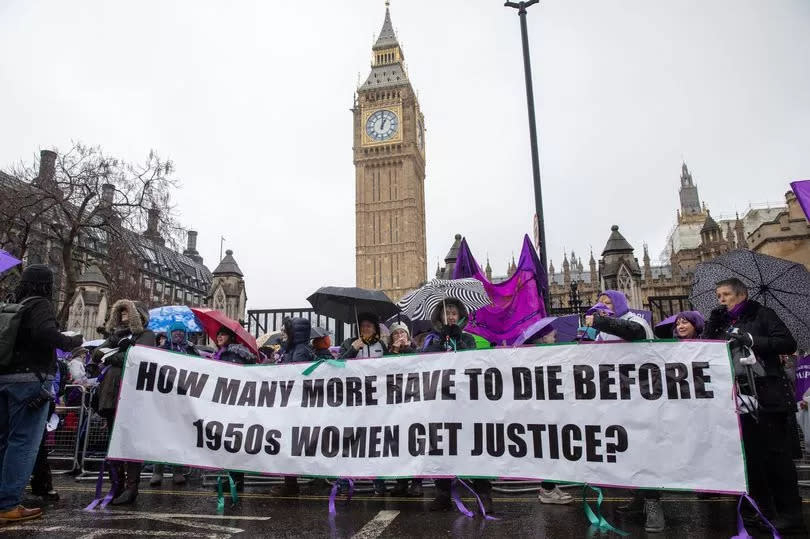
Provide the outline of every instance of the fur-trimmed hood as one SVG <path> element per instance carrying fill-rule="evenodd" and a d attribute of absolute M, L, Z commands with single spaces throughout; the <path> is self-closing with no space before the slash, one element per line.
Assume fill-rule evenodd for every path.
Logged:
<path fill-rule="evenodd" d="M 128 325 L 133 334 L 138 334 L 143 333 L 149 317 L 148 312 L 145 307 L 131 300 L 126 299 L 122 299 L 115 302 L 112 307 L 110 315 L 106 324 L 106 330 L 110 333 L 123 326 L 121 319 L 121 314 L 126 311 L 128 315 Z"/>

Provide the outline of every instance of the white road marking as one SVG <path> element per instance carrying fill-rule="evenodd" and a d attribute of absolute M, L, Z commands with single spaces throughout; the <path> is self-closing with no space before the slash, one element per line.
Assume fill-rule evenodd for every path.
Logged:
<path fill-rule="evenodd" d="M 116 536 L 127 536 L 138 535 L 160 537 L 181 537 L 209 539 L 217 539 L 225 537 L 229 537 L 229 535 L 195 533 L 186 531 L 133 530 L 116 528 L 92 528 L 84 527 L 63 526 L 58 529 L 63 533 L 85 533 L 77 539 L 94 539 L 105 535 Z M 15 526 L 4 526 L 1 531 L 40 531 L 44 532 L 53 530 L 54 526 L 35 526 L 28 524 L 22 524 Z"/>
<path fill-rule="evenodd" d="M 107 513 L 99 511 L 94 513 L 99 515 L 108 514 L 111 516 L 116 515 L 142 516 L 146 517 L 175 518 L 213 519 L 224 520 L 244 520 L 263 521 L 272 519 L 268 516 L 234 516 L 214 514 L 190 514 L 168 513 L 145 512 L 131 511 L 122 511 L 116 510 L 113 512 Z"/>
<path fill-rule="evenodd" d="M 351 539 L 374 539 L 380 536 L 386 527 L 397 517 L 400 512 L 396 510 L 381 510 L 377 515 L 355 534 Z"/>

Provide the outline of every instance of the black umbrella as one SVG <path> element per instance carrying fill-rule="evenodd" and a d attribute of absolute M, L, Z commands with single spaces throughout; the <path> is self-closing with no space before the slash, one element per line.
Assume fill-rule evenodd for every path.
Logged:
<path fill-rule="evenodd" d="M 322 287 L 306 299 L 311 303 L 316 314 L 334 318 L 340 321 L 350 323 L 356 322 L 358 314 L 367 313 L 376 315 L 381 319 L 385 319 L 397 313 L 399 309 L 384 292 L 377 290 L 371 290 L 355 287 Z"/>
<path fill-rule="evenodd" d="M 716 293 L 716 282 L 734 277 L 741 280 L 748 288 L 749 298 L 773 309 L 789 329 L 801 348 L 806 349 L 810 348 L 810 274 L 803 265 L 783 259 L 757 253 L 747 250 L 735 250 L 697 266 L 690 300 L 697 309 L 707 316 L 713 308 L 717 306 Z"/>

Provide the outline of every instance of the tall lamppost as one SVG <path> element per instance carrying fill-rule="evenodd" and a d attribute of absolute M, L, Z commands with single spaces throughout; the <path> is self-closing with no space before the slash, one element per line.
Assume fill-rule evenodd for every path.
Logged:
<path fill-rule="evenodd" d="M 539 0 L 528 0 L 530 1 L 513 2 L 507 1 L 504 5 L 518 10 L 521 30 L 525 80 L 527 99 L 534 189 L 536 214 L 538 229 L 539 257 L 545 271 L 547 271 L 547 252 L 545 237 L 545 228 L 542 198 L 539 157 L 535 116 L 531 67 L 526 18 L 527 8 L 539 2 Z M 550 290 L 545 294 L 544 301 L 547 312 L 550 306 Z"/>

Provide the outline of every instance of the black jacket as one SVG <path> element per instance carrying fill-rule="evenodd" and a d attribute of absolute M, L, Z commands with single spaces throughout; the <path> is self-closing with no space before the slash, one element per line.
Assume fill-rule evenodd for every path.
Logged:
<path fill-rule="evenodd" d="M 423 349 L 424 352 L 440 352 L 466 350 L 476 349 L 477 346 L 474 338 L 471 334 L 464 332 L 457 326 L 442 326 L 440 331 L 433 331 L 426 339 L 427 344 Z"/>
<path fill-rule="evenodd" d="M 636 341 L 646 339 L 646 333 L 644 328 L 641 324 L 629 320 L 625 320 L 617 318 L 595 315 L 594 318 L 593 327 L 599 331 L 619 338 L 626 341 Z"/>
<path fill-rule="evenodd" d="M 287 335 L 287 339 L 280 363 L 305 362 L 310 362 L 315 360 L 315 355 L 309 343 L 311 336 L 311 325 L 309 320 L 304 318 L 285 319 L 283 330 Z"/>
<path fill-rule="evenodd" d="M 190 341 L 186 341 L 179 345 L 174 344 L 169 340 L 160 348 L 162 349 L 184 354 L 188 355 L 199 356 L 199 354 L 194 345 Z"/>
<path fill-rule="evenodd" d="M 214 359 L 227 362 L 241 364 L 254 364 L 257 362 L 257 358 L 249 348 L 241 344 L 229 344 L 225 349 L 220 352 L 219 350 L 214 354 Z"/>
<path fill-rule="evenodd" d="M 15 353 L 10 366 L 0 370 L 0 374 L 5 374 L 29 372 L 45 375 L 53 375 L 56 371 L 56 357 L 55 352 L 57 348 L 66 351 L 70 351 L 82 344 L 82 336 L 68 337 L 60 333 L 55 316 L 53 304 L 47 298 L 33 298 L 26 301 L 23 310 L 22 318 L 15 342 Z"/>
<path fill-rule="evenodd" d="M 740 332 L 749 333 L 753 340 L 753 351 L 758 361 L 763 365 L 766 375 L 757 379 L 757 391 L 761 408 L 767 411 L 788 411 L 795 408 L 792 392 L 780 358 L 780 354 L 791 354 L 796 351 L 797 343 L 786 326 L 773 310 L 750 299 L 736 321 L 730 319 L 727 312 L 709 317 L 704 330 L 704 338 L 713 339 L 726 339 L 725 333 L 732 328 L 739 328 Z"/>

